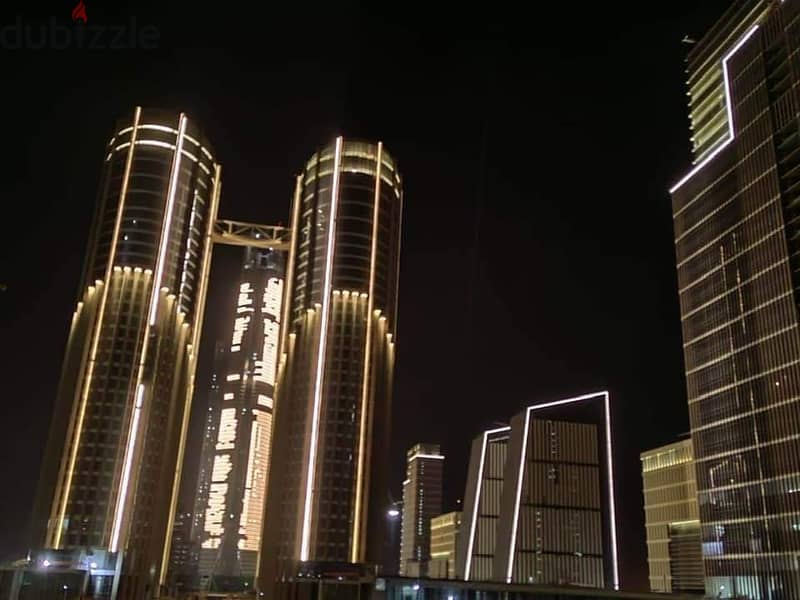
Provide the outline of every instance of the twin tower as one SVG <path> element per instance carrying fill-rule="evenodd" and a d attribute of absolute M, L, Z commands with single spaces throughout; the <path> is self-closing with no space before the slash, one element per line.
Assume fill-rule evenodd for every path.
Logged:
<path fill-rule="evenodd" d="M 221 195 L 221 168 L 207 139 L 187 115 L 137 108 L 129 118 L 119 122 L 107 146 L 83 278 L 71 326 L 34 514 L 33 560 L 40 569 L 64 560 L 91 570 L 91 594 L 96 598 L 159 597 L 166 584 L 170 541 L 181 476 L 213 247 L 216 242 L 271 247 L 284 263 L 261 293 L 240 292 L 233 338 L 226 349 L 231 357 L 244 349 L 237 339 L 254 330 L 263 342 L 241 361 L 230 361 L 222 403 L 210 483 L 218 511 L 218 546 L 258 549 L 259 588 L 324 563 L 381 563 L 392 382 L 395 348 L 403 184 L 396 164 L 382 145 L 338 139 L 315 151 L 296 180 L 289 229 L 268 228 L 272 235 L 262 239 L 259 226 L 233 227 L 216 219 Z M 241 399 L 246 390 L 257 390 L 252 407 Z"/>

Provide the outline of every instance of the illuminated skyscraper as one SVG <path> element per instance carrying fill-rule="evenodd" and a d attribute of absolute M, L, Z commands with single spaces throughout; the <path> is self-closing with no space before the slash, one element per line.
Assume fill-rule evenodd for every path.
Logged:
<path fill-rule="evenodd" d="M 260 546 L 268 477 L 283 287 L 283 257 L 280 252 L 268 249 L 246 248 L 242 267 L 231 312 L 231 339 L 224 353 L 224 362 L 217 365 L 219 394 L 213 413 L 217 421 L 209 430 L 217 432 L 214 442 L 203 449 L 210 454 L 201 457 L 201 484 L 197 493 L 205 496 L 200 537 L 199 576 L 217 581 L 210 589 L 252 589 Z M 205 471 L 208 462 L 212 462 L 210 474 Z"/>
<path fill-rule="evenodd" d="M 650 589 L 655 592 L 675 592 L 702 593 L 704 586 L 695 474 L 691 440 L 687 439 L 648 451 L 641 454 L 645 519 L 647 542 Z"/>
<path fill-rule="evenodd" d="M 800 333 L 798 329 L 798 291 L 800 287 L 800 197 L 797 175 L 800 170 L 800 39 L 798 32 L 800 1 L 738 0 L 690 51 L 687 70 L 695 147 L 695 167 L 671 188 L 677 269 L 690 422 L 694 453 L 707 595 L 715 597 L 800 598 Z M 705 118 L 719 121 L 712 143 L 698 138 Z"/>
<path fill-rule="evenodd" d="M 438 444 L 416 444 L 407 451 L 406 479 L 403 485 L 403 506 L 401 528 L 399 575 L 412 577 L 427 576 L 427 569 L 430 558 L 430 523 L 432 518 L 440 514 L 442 509 L 442 482 L 444 457 L 440 452 Z"/>
<path fill-rule="evenodd" d="M 387 480 L 390 407 L 396 330 L 402 196 L 402 182 L 395 162 L 382 145 L 337 139 L 313 155 L 297 180 L 292 212 L 292 236 L 287 267 L 287 289 L 279 371 L 273 456 L 281 456 L 281 468 L 271 469 L 260 586 L 264 589 L 280 578 L 315 569 L 321 563 L 380 563 L 386 536 L 386 510 L 390 501 Z"/>
<path fill-rule="evenodd" d="M 211 147 L 195 124 L 184 115 L 136 108 L 131 116 L 119 122 L 106 149 L 98 201 L 79 297 L 72 321 L 34 517 L 34 546 L 55 549 L 92 551 L 94 597 L 108 596 L 114 587 L 121 598 L 142 598 L 155 594 L 165 578 L 182 461 L 209 264 L 212 228 L 220 192 L 220 167 L 214 160 Z"/>
<path fill-rule="evenodd" d="M 618 587 L 618 572 L 609 393 L 600 392 L 531 406 L 514 417 L 510 426 L 489 430 L 474 440 L 465 495 L 464 514 L 457 558 L 457 575 L 467 581 L 492 580 L 513 583 L 567 584 L 594 587 Z"/>

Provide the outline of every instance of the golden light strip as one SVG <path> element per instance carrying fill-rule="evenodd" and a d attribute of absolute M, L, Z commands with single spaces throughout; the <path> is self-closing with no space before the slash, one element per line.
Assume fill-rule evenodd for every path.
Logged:
<path fill-rule="evenodd" d="M 64 491 L 60 496 L 60 506 L 58 510 L 58 518 L 53 525 L 56 529 L 54 534 L 52 547 L 60 548 L 63 522 L 71 489 L 73 474 L 79 446 L 88 398 L 96 360 L 99 341 L 116 253 L 116 249 L 119 237 L 133 158 L 135 143 L 131 143 L 126 159 L 126 163 L 121 187 L 117 211 L 106 270 L 103 288 L 100 300 L 88 366 L 83 388 L 76 429 L 73 437 Z M 134 113 L 134 120 L 131 135 L 131 142 L 135 142 L 138 124 L 141 116 L 141 107 L 137 106 Z"/>
<path fill-rule="evenodd" d="M 160 576 L 160 584 L 164 585 L 166 581 L 170 555 L 175 512 L 179 493 L 191 407 L 191 403 L 194 393 L 197 358 L 201 336 L 213 247 L 212 235 L 214 225 L 216 221 L 221 191 L 221 165 L 216 165 L 210 205 L 208 210 L 205 237 L 205 246 L 202 260 L 198 290 L 198 297 L 195 307 L 195 317 L 192 326 L 192 339 L 189 349 L 188 383 L 184 403 L 184 412 L 178 451 L 177 466 L 172 491 L 165 542 L 163 548 Z"/>
<path fill-rule="evenodd" d="M 341 158 L 343 138 L 338 136 L 335 146 L 334 165 L 331 194 L 324 284 L 323 288 L 321 313 L 320 335 L 315 382 L 311 434 L 303 516 L 300 561 L 308 561 L 310 537 L 313 483 L 314 484 L 318 445 L 319 427 L 326 345 L 327 341 L 327 330 L 330 308 L 331 285 L 336 227 L 336 217 L 338 200 Z"/>
<path fill-rule="evenodd" d="M 393 324 L 393 340 L 396 342 L 399 318 L 398 314 L 399 302 L 398 300 L 399 296 L 400 260 L 402 241 L 402 221 L 404 197 L 402 190 L 399 196 L 398 225 L 398 239 L 397 246 L 396 269 L 396 278 L 394 294 L 395 306 Z"/>
<path fill-rule="evenodd" d="M 144 405 L 145 387 L 142 382 L 149 346 L 151 328 L 155 322 L 166 256 L 166 251 L 169 241 L 177 183 L 180 173 L 181 152 L 187 121 L 186 115 L 181 113 L 179 120 L 179 131 L 173 161 L 168 194 L 165 209 L 155 275 L 152 284 L 149 311 L 150 317 L 145 327 L 135 389 L 137 390 L 129 427 L 120 486 L 118 490 L 109 551 L 114 552 L 118 551 L 122 530 L 130 476 L 137 444 L 139 417 Z"/>
<path fill-rule="evenodd" d="M 183 112 L 180 117 L 180 122 L 169 189 L 162 231 L 154 284 L 151 292 L 150 315 L 150 326 L 154 325 L 157 316 L 158 306 L 158 298 L 162 282 L 164 267 L 171 227 L 178 181 L 180 174 L 180 166 L 187 119 Z"/>
<path fill-rule="evenodd" d="M 294 266 L 296 251 L 297 232 L 299 224 L 299 216 L 301 201 L 303 175 L 298 175 L 296 179 L 296 186 L 292 210 L 291 231 L 291 238 L 289 252 L 286 267 L 284 292 L 282 301 L 283 305 L 281 324 L 281 329 L 280 346 L 278 352 L 279 358 L 285 351 L 285 346 L 289 328 L 291 296 L 293 286 Z"/>
<path fill-rule="evenodd" d="M 379 219 L 382 152 L 382 142 L 378 142 L 375 178 L 375 191 L 374 198 L 369 281 L 365 347 L 364 352 L 364 366 L 362 380 L 361 409 L 359 432 L 359 440 L 354 517 L 353 522 L 353 543 L 351 549 L 351 562 L 356 563 L 360 562 L 362 506 L 362 502 L 365 454 L 365 446 L 370 380 L 372 325 L 374 305 L 374 296 L 377 250 L 377 242 Z M 367 503 L 363 502 L 365 508 Z"/>

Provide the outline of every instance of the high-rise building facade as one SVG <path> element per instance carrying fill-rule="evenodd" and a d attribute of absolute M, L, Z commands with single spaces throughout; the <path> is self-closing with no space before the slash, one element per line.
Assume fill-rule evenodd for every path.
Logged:
<path fill-rule="evenodd" d="M 230 315 L 231 337 L 224 351 L 224 361 L 218 364 L 216 405 L 211 408 L 217 422 L 207 432 L 216 431 L 214 444 L 204 444 L 204 451 L 211 455 L 201 455 L 201 481 L 197 494 L 205 497 L 199 541 L 199 574 L 202 582 L 212 578 L 209 589 L 245 590 L 252 589 L 260 548 L 268 479 L 284 277 L 283 254 L 271 249 L 246 248 Z"/>
<path fill-rule="evenodd" d="M 714 27 L 690 51 L 687 68 L 694 133 L 697 137 L 700 106 L 707 105 L 721 123 L 712 151 L 697 154 L 695 167 L 671 188 L 675 244 L 690 423 L 693 442 L 707 594 L 715 597 L 800 598 L 800 407 L 800 333 L 798 329 L 798 290 L 800 286 L 800 217 L 796 176 L 800 163 L 800 77 L 800 31 L 800 1 L 735 1 Z M 706 101 L 702 81 L 716 81 L 717 92 Z"/>
<path fill-rule="evenodd" d="M 169 585 L 176 589 L 185 588 L 194 581 L 197 572 L 198 552 L 198 547 L 191 538 L 193 513 L 178 511 L 174 518 L 170 548 L 169 569 Z"/>
<path fill-rule="evenodd" d="M 34 546 L 56 549 L 93 549 L 97 567 L 94 579 L 95 597 L 116 593 L 123 598 L 152 596 L 165 581 L 182 458 L 209 267 L 212 228 L 220 192 L 220 168 L 198 126 L 184 115 L 137 108 L 130 117 L 119 122 L 106 150 L 98 202 L 80 293 L 72 321 L 34 515 Z"/>
<path fill-rule="evenodd" d="M 226 360 L 229 344 L 218 341 L 215 345 L 209 386 L 206 392 L 206 403 L 199 463 L 194 498 L 191 535 L 191 540 L 199 546 L 202 539 L 205 525 L 205 515 L 209 497 L 221 410 L 222 406 L 222 382 L 225 377 Z"/>
<path fill-rule="evenodd" d="M 604 587 L 604 560 L 601 461 L 598 431 L 596 425 L 531 418 L 527 414 L 512 418 L 512 432 L 509 444 L 511 460 L 507 461 L 504 490 L 516 490 L 516 494 L 505 494 L 497 532 L 497 544 L 500 551 L 495 554 L 495 574 L 499 580 L 504 573 L 506 581 L 520 583 L 546 583 L 580 585 L 598 588 Z"/>
<path fill-rule="evenodd" d="M 511 583 L 567 584 L 594 587 L 619 587 L 609 393 L 601 392 L 530 406 L 513 418 L 510 426 L 489 430 L 474 440 L 469 469 L 456 570 L 458 577 L 468 581 L 503 581 Z"/>
<path fill-rule="evenodd" d="M 694 463 L 691 438 L 644 452 L 641 456 L 650 589 L 655 592 L 702 593 L 704 589 L 703 568 Z"/>
<path fill-rule="evenodd" d="M 399 575 L 413 577 L 426 576 L 431 549 L 430 544 L 430 524 L 433 517 L 442 513 L 442 483 L 444 458 L 438 444 L 417 443 L 407 451 L 406 478 L 403 484 L 403 508 L 401 525 Z"/>
<path fill-rule="evenodd" d="M 428 567 L 428 577 L 442 579 L 454 579 L 456 571 L 456 556 L 462 516 L 461 511 L 455 511 L 433 517 L 430 522 L 430 543 L 431 555 Z"/>
<path fill-rule="evenodd" d="M 390 501 L 387 478 L 390 408 L 396 332 L 402 198 L 402 181 L 395 162 L 382 145 L 337 139 L 314 154 L 298 177 L 291 215 L 292 233 L 286 270 L 286 299 L 277 391 L 273 455 L 281 457 L 281 468 L 271 470 L 259 585 L 262 589 L 325 562 L 380 563 L 386 541 L 386 510 Z"/>
<path fill-rule="evenodd" d="M 510 427 L 504 426 L 485 431 L 474 439 L 472 443 L 465 495 L 464 511 L 462 519 L 462 533 L 458 541 L 459 547 L 457 553 L 456 576 L 467 581 L 488 581 L 492 579 L 496 546 L 497 524 L 500 516 Z"/>

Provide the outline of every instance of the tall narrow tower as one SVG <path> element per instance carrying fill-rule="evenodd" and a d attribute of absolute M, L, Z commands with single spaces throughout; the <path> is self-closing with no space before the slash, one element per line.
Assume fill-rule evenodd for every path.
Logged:
<path fill-rule="evenodd" d="M 298 178 L 292 211 L 292 237 L 287 268 L 287 289 L 278 383 L 273 455 L 281 457 L 281 468 L 271 469 L 260 586 L 270 586 L 280 577 L 287 577 L 326 562 L 379 563 L 386 531 L 385 512 L 389 502 L 387 477 L 389 426 L 397 310 L 402 194 L 402 182 L 395 162 L 382 145 L 337 139 L 313 155 Z"/>
<path fill-rule="evenodd" d="M 220 192 L 220 168 L 199 128 L 184 115 L 136 108 L 131 116 L 119 122 L 107 146 L 97 208 L 78 302 L 73 316 L 34 517 L 34 546 L 92 554 L 94 596 L 143 597 L 153 594 L 164 580 L 187 425 L 210 257 L 212 228 Z"/>
<path fill-rule="evenodd" d="M 215 442 L 204 446 L 205 455 L 201 457 L 201 473 L 207 477 L 207 489 L 199 488 L 197 494 L 205 494 L 200 537 L 199 572 L 201 579 L 214 578 L 214 590 L 246 591 L 255 575 L 261 542 L 262 522 L 266 498 L 277 365 L 283 283 L 283 253 L 269 249 L 246 248 L 242 267 L 230 316 L 231 336 L 224 353 L 224 363 L 217 365 L 221 396 L 215 408 Z M 210 474 L 202 471 L 211 463 Z"/>
<path fill-rule="evenodd" d="M 444 456 L 440 452 L 439 445 L 419 443 L 410 448 L 407 453 L 406 479 L 403 485 L 403 510 L 402 514 L 399 571 L 400 576 L 419 577 L 428 575 L 428 566 L 431 556 L 430 522 L 432 518 L 442 513 L 442 483 Z"/>

